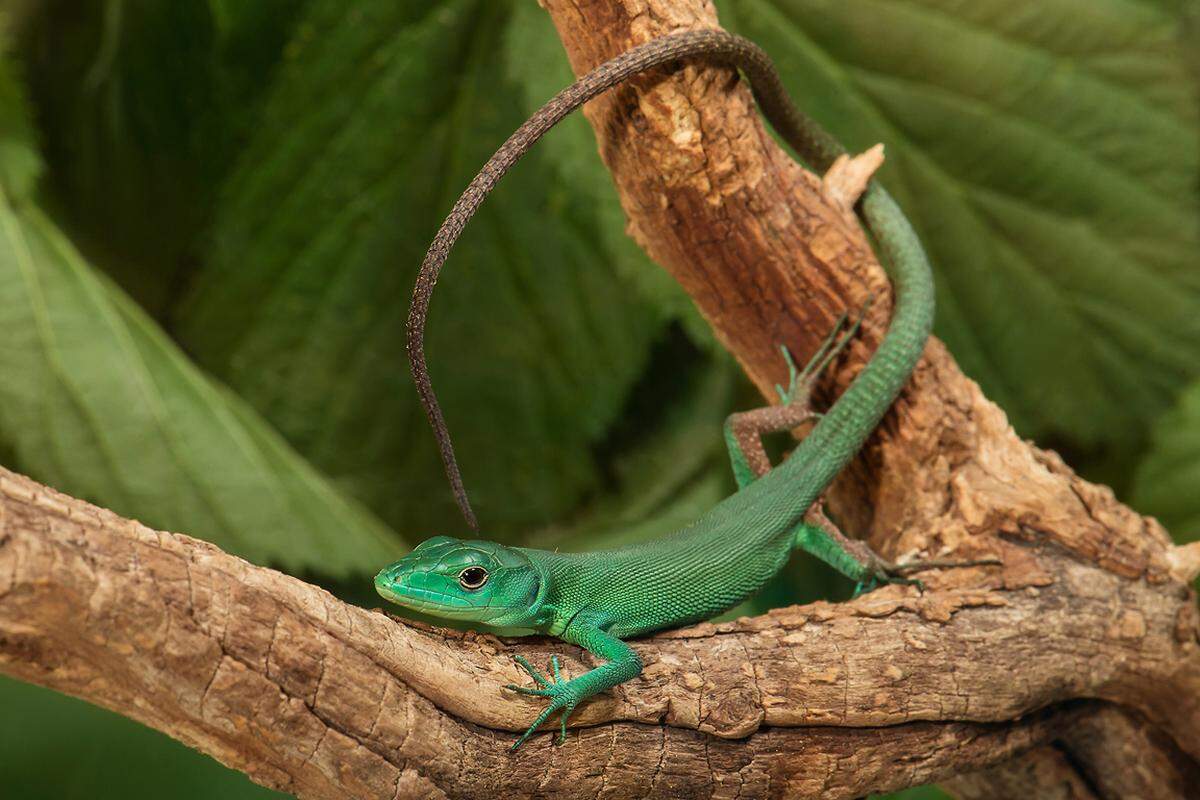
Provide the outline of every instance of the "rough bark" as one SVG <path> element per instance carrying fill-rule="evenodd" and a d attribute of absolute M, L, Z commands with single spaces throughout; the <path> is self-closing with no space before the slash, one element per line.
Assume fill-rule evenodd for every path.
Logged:
<path fill-rule="evenodd" d="M 950 790 L 960 800 L 1027 800 L 1032 797 L 1041 800 L 1099 800 L 1100 796 L 1093 792 L 1079 772 L 1061 749 L 1053 745 L 1043 745 L 1007 762 L 975 772 L 958 776 L 944 783 L 943 788 Z"/>
<path fill-rule="evenodd" d="M 506 748 L 536 708 L 501 692 L 501 684 L 521 680 L 512 652 L 542 661 L 557 652 L 571 674 L 586 668 L 577 650 L 549 640 L 517 645 L 490 637 L 401 625 L 383 613 L 345 605 L 317 587 L 227 555 L 211 545 L 180 535 L 157 532 L 4 471 L 0 473 L 0 671 L 113 709 L 161 730 L 272 787 L 305 797 L 490 796 L 541 792 L 591 796 L 762 796 L 847 797 L 920 783 L 1001 762 L 1032 746 L 1060 740 L 1106 709 L 1103 703 L 1070 701 L 1091 686 L 1122 686 L 1161 667 L 1165 654 L 1092 633 L 1113 619 L 1110 603 L 1079 604 L 1068 587 L 1097 578 L 1087 566 L 1068 561 L 1062 576 L 1039 591 L 954 590 L 917 597 L 895 587 L 841 605 L 817 604 L 721 625 L 701 625 L 637 643 L 647 667 L 645 678 L 587 706 L 576 721 L 587 726 L 560 749 L 541 736 L 515 757 Z M 1124 601 L 1150 615 L 1144 640 L 1172 646 L 1175 617 L 1150 587 L 1135 585 Z M 1118 595 L 1113 575 L 1095 595 Z M 1037 641 L 1041 625 L 1053 632 Z"/>
<path fill-rule="evenodd" d="M 951 779 L 945 784 L 962 800 L 1020 800 L 1035 797 L 1045 800 L 1092 800 L 1111 797 L 1151 800 L 1196 796 L 1200 791 L 1200 774 L 1194 761 L 1180 759 L 1174 745 L 1162 741 L 1152 728 L 1112 705 L 1076 719 L 1058 742 L 1036 748 L 1011 761 Z M 1107 766 L 1115 754 L 1123 769 L 1113 770 Z"/>
<path fill-rule="evenodd" d="M 300 581 L 244 562 L 185 536 L 156 532 L 8 473 L 0 473 L 0 671 L 90 700 L 156 727 L 265 783 L 303 797 L 690 796 L 843 798 L 961 776 L 956 786 L 966 797 L 1004 797 L 1013 786 L 1066 785 L 1061 797 L 1122 797 L 1150 784 L 1161 797 L 1185 797 L 1200 758 L 1200 619 L 1189 583 L 1198 560 L 1195 549 L 1173 548 L 1161 526 L 1119 504 L 1110 491 L 1078 479 L 1056 456 L 1022 442 L 936 340 L 865 454 L 836 486 L 830 501 L 841 520 L 887 555 L 999 555 L 1005 566 L 931 575 L 929 593 L 892 586 L 845 604 L 816 603 L 722 625 L 700 625 L 636 642 L 646 674 L 581 708 L 566 748 L 539 736 L 514 757 L 505 748 L 540 706 L 499 688 L 523 678 L 510 656 L 519 652 L 540 663 L 556 652 L 572 675 L 592 665 L 577 649 L 549 640 L 510 642 L 401 624 L 384 614 L 349 606 Z M 638 242 L 688 290 L 721 339 L 764 391 L 784 377 L 777 344 L 809 353 L 844 307 L 858 308 L 869 291 L 886 298 L 888 285 L 853 217 L 766 135 L 746 90 L 730 71 L 685 64 L 599 98 L 587 110 Z M 711 7 L 697 0 L 545 0 L 577 72 L 666 31 L 716 24 Z M 887 302 L 874 305 L 864 338 L 824 389 L 828 396 L 845 387 L 887 323 Z"/>

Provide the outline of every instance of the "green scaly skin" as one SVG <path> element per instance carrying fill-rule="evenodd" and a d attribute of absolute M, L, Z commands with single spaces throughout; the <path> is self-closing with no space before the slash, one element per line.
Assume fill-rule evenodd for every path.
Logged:
<path fill-rule="evenodd" d="M 537 688 L 509 687 L 517 692 L 547 698 L 550 704 L 512 747 L 516 748 L 553 714 L 561 711 L 561 736 L 565 737 L 567 717 L 582 700 L 637 676 L 643 668 L 639 657 L 622 639 L 711 618 L 750 596 L 782 568 L 796 548 L 809 551 L 855 581 L 898 580 L 880 561 L 851 551 L 821 529 L 805 522 L 805 516 L 840 470 L 855 456 L 910 376 L 930 332 L 935 307 L 931 270 L 913 229 L 884 190 L 873 185 L 864 194 L 860 211 L 892 273 L 896 301 L 890 328 L 869 363 L 784 463 L 755 480 L 734 438 L 727 437 L 740 489 L 688 526 L 658 540 L 613 550 L 584 553 L 563 553 L 446 537 L 432 538 L 378 574 L 375 587 L 381 596 L 406 608 L 439 617 L 554 636 L 585 648 L 606 663 L 580 676 L 563 681 L 555 661 L 551 678 L 519 658 Z M 750 74 L 759 102 L 777 128 L 814 168 L 825 170 L 844 149 L 807 118 L 783 110 L 760 90 L 755 71 L 739 63 Z M 827 348 L 813 362 L 828 363 Z M 649 48 L 676 36 L 642 45 Z"/>

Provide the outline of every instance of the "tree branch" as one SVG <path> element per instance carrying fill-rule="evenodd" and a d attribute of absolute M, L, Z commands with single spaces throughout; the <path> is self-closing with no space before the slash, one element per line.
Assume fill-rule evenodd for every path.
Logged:
<path fill-rule="evenodd" d="M 1101 798 L 1138 798 L 1142 800 L 1166 800 L 1194 795 L 1200 783 L 1200 773 L 1194 760 L 1181 759 L 1172 744 L 1160 740 L 1152 727 L 1115 707 L 1107 706 L 1077 720 L 1058 742 L 1036 748 L 1011 761 L 952 779 L 945 784 L 962 800 L 1024 800 L 1033 796 L 1043 800 L 1091 800 Z M 1109 767 L 1114 759 L 1123 766 L 1118 771 Z"/>
<path fill-rule="evenodd" d="M 1004 567 L 932 574 L 929 594 L 892 586 L 846 604 L 816 603 L 722 625 L 703 624 L 633 643 L 647 666 L 644 676 L 584 706 L 572 720 L 582 728 L 560 749 L 541 736 L 513 757 L 506 746 L 539 707 L 499 688 L 521 678 L 513 653 L 541 662 L 557 652 L 572 675 L 592 666 L 577 649 L 547 639 L 515 643 L 398 623 L 384 614 L 342 604 L 324 591 L 183 536 L 156 532 L 8 473 L 0 473 L 0 671 L 116 710 L 176 737 L 263 783 L 308 798 L 530 795 L 852 797 L 961 775 L 964 796 L 1000 796 L 1023 775 L 1067 775 L 1084 796 L 1115 797 L 1134 784 L 1137 760 L 1153 756 L 1162 797 L 1182 797 L 1200 757 L 1200 617 L 1187 579 L 1195 554 L 1172 547 L 1162 527 L 1119 504 L 1108 490 L 1079 480 L 1056 456 L 1024 444 L 937 342 L 931 342 L 913 380 L 858 463 L 836 484 L 830 502 L 844 523 L 889 556 L 999 554 Z M 687 288 L 720 337 L 764 391 L 784 377 L 777 344 L 809 353 L 844 307 L 859 307 L 869 291 L 886 298 L 888 285 L 852 216 L 772 143 L 746 91 L 729 71 L 689 65 L 634 82 L 591 103 L 587 111 L 639 242 Z M 697 0 L 545 0 L 577 72 L 666 31 L 716 24 L 710 6 Z M 863 341 L 823 391 L 839 392 L 868 356 L 888 318 L 887 303 L 874 305 Z"/>
<path fill-rule="evenodd" d="M 1117 639 L 1096 654 L 1079 637 L 1096 619 L 1070 614 L 1072 629 L 1044 639 L 1028 684 L 1013 688 L 1013 642 L 1032 618 L 1061 618 L 1068 601 L 1053 585 L 1038 593 L 950 592 L 918 598 L 891 588 L 843 605 L 817 604 L 723 625 L 702 625 L 637 643 L 647 667 L 645 679 L 585 707 L 580 722 L 591 726 L 557 749 L 543 736 L 515 757 L 506 753 L 512 736 L 492 729 L 519 730 L 535 708 L 500 691 L 501 684 L 520 679 L 510 654 L 518 651 L 540 661 L 557 652 L 572 673 L 586 668 L 576 650 L 548 640 L 516 646 L 485 635 L 460 634 L 397 623 L 382 613 L 345 605 L 317 587 L 268 569 L 256 567 L 189 537 L 157 532 L 4 471 L 0 475 L 0 669 L 7 674 L 89 700 L 157 728 L 268 785 L 303 797 L 478 796 L 546 790 L 589 795 L 607 784 L 610 796 L 630 796 L 652 785 L 652 795 L 708 794 L 720 786 L 741 786 L 743 797 L 775 795 L 846 797 L 923 782 L 1004 760 L 1034 745 L 1055 740 L 1101 709 L 1100 704 L 1066 702 L 1045 683 L 1087 661 L 1127 664 L 1120 674 L 1145 673 L 1158 659 Z M 1163 638 L 1173 619 L 1152 619 L 1148 638 Z M 1074 564 L 1071 581 L 1089 580 L 1086 567 Z"/>

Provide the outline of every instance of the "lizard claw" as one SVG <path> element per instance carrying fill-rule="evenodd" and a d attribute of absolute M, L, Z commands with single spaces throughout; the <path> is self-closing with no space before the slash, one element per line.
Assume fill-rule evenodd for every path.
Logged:
<path fill-rule="evenodd" d="M 857 582 L 852 598 L 876 588 L 879 584 L 895 584 L 915 586 L 920 594 L 924 594 L 926 590 L 924 582 L 916 578 L 904 577 L 903 573 L 918 570 L 959 568 L 1002 565 L 1002 561 L 994 556 L 969 560 L 940 560 L 916 561 L 900 564 L 896 564 L 873 555 L 864 572 L 869 578 Z"/>
<path fill-rule="evenodd" d="M 924 594 L 926 590 L 924 582 L 918 579 L 903 577 L 881 569 L 872 573 L 868 579 L 857 582 L 852 595 L 852 599 L 872 591 L 882 585 L 893 584 L 915 586 L 920 594 Z"/>
<path fill-rule="evenodd" d="M 797 396 L 798 385 L 801 380 L 801 375 L 789 350 L 786 345 L 780 345 L 779 347 L 788 368 L 789 378 L 788 386 L 786 390 L 779 384 L 775 384 L 775 389 L 779 396 L 782 405 L 790 405 Z"/>
<path fill-rule="evenodd" d="M 924 594 L 926 589 L 924 582 L 915 578 L 904 577 L 901 573 L 904 567 L 888 561 L 868 550 L 868 559 L 864 569 L 864 576 L 856 585 L 851 598 L 856 598 L 862 594 L 867 593 L 882 585 L 893 584 L 915 586 L 920 594 Z"/>
<path fill-rule="evenodd" d="M 550 702 L 527 730 L 510 748 L 510 752 L 516 750 L 548 719 L 556 712 L 561 712 L 560 731 L 557 740 L 558 745 L 565 742 L 567 721 L 581 698 L 577 688 L 569 681 L 563 681 L 557 656 L 551 656 L 551 665 L 552 679 L 544 676 L 522 656 L 516 656 L 515 660 L 527 671 L 540 688 L 536 689 L 509 684 L 503 687 L 524 695 L 549 698 Z"/>
<path fill-rule="evenodd" d="M 533 679 L 539 686 L 544 688 L 550 685 L 550 681 L 541 674 L 524 656 L 516 655 L 514 659 Z M 557 656 L 552 656 L 552 662 L 556 675 L 558 670 L 557 660 Z"/>
<path fill-rule="evenodd" d="M 780 350 L 788 368 L 789 376 L 789 384 L 786 390 L 777 383 L 775 388 L 783 405 L 791 405 L 795 403 L 807 403 L 814 384 L 821 373 L 836 358 L 858 332 L 866 312 L 874 298 L 870 295 L 856 321 L 848 325 L 849 315 L 846 311 L 839 316 L 831 330 L 812 357 L 803 369 L 798 369 L 788 348 L 784 345 L 780 345 Z"/>
<path fill-rule="evenodd" d="M 503 688 L 525 695 L 542 697 L 549 696 L 549 689 L 533 689 L 512 684 L 506 684 Z"/>

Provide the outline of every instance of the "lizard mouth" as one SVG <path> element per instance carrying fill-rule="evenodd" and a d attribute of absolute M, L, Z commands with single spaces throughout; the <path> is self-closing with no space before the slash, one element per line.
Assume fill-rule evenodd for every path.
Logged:
<path fill-rule="evenodd" d="M 443 615 L 452 615 L 467 614 L 475 610 L 474 606 L 459 597 L 430 588 L 410 585 L 398 585 L 394 582 L 377 578 L 375 585 L 378 594 L 387 600 L 398 605 L 421 611 L 436 612 Z"/>
<path fill-rule="evenodd" d="M 486 624 L 498 615 L 514 610 L 514 606 L 490 603 L 477 605 L 458 595 L 450 594 L 428 586 L 413 585 L 410 574 L 409 579 L 398 581 L 393 576 L 387 577 L 382 574 L 375 579 L 375 587 L 378 594 L 388 601 L 404 608 L 437 617 L 459 619 Z"/>
<path fill-rule="evenodd" d="M 441 585 L 443 581 L 442 576 L 422 571 L 408 570 L 398 572 L 394 569 L 385 569 L 375 577 L 375 587 L 378 594 L 386 600 L 402 607 L 439 617 L 468 619 L 472 621 L 480 621 L 506 609 L 491 603 L 477 603 L 459 593 L 445 591 Z"/>

